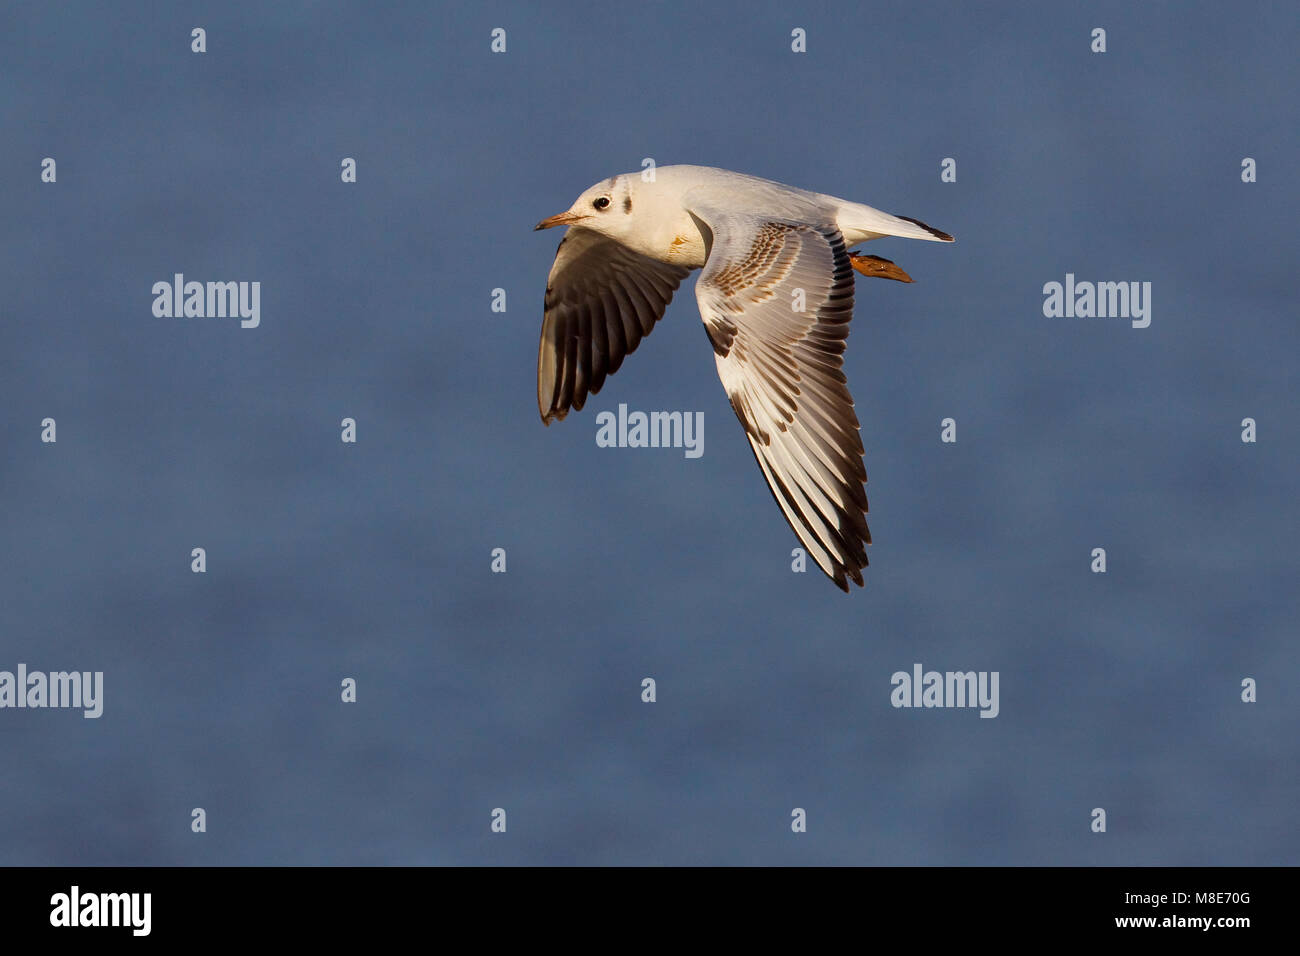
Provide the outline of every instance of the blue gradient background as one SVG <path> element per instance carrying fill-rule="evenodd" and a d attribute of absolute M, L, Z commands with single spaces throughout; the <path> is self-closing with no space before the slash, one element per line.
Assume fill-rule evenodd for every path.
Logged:
<path fill-rule="evenodd" d="M 104 670 L 105 714 L 97 722 L 68 711 L 0 710 L 0 864 L 1294 864 L 1300 856 L 1297 607 L 1296 39 L 1296 4 L 1029 4 L 383 4 L 183 3 L 14 5 L 0 12 L 0 212 L 4 293 L 0 329 L 0 668 Z M 738 169 L 918 217 L 957 236 L 954 246 L 885 239 L 868 247 L 911 272 L 915 285 L 862 280 L 846 366 L 863 425 L 874 541 L 866 589 L 845 597 L 817 572 L 789 573 L 794 538 L 771 499 L 719 385 L 688 281 L 657 330 L 581 414 L 543 429 L 534 402 L 542 292 L 558 236 L 529 231 L 590 184 L 646 158 Z M 1002 715 L 892 709 L 889 675 L 912 667 L 1000 671 Z M 153 318 L 151 285 L 179 271 L 196 280 L 261 280 L 262 327 L 241 331 L 236 320 Z M 595 413 L 616 406 L 704 411 L 706 454 L 596 448 Z M 1043 317 L 1041 287 L 1065 274 L 1153 283 L 1153 323 Z M 1106 547 L 1110 573 L 1089 574 L 1089 551 Z M 339 183 L 341 157 L 358 159 L 359 183 Z M 339 703 L 342 677 L 358 679 L 359 703 Z M 488 573 L 493 547 L 508 549 L 508 574 Z M 360 423 L 355 447 L 338 441 L 343 416 Z M 958 420 L 958 444 L 939 443 L 939 420 Z M 1244 676 L 1259 680 L 1259 704 L 1239 702 Z M 1107 28 L 1109 53 L 1089 52 L 1092 27 Z M 489 33 L 508 29 L 508 54 L 489 54 Z M 57 185 L 38 181 L 43 156 L 58 160 Z M 1259 161 L 1259 183 L 1240 182 L 1241 157 Z M 38 441 L 43 417 L 58 419 L 58 444 Z M 208 833 L 190 833 L 190 808 L 207 809 Z M 1243 417 L 1259 421 L 1258 444 L 1238 440 Z M 207 29 L 208 53 L 190 53 L 191 27 Z M 507 835 L 488 832 L 496 806 L 509 811 Z M 658 703 L 640 703 L 642 677 L 658 680 Z M 807 29 L 808 53 L 790 53 L 792 27 Z M 189 571 L 194 546 L 207 548 L 208 574 Z M 794 806 L 807 808 L 808 833 L 789 832 Z M 1109 811 L 1107 834 L 1088 830 L 1096 806 Z M 958 183 L 939 182 L 946 156 L 958 159 Z M 492 288 L 508 290 L 508 312 L 490 312 Z"/>

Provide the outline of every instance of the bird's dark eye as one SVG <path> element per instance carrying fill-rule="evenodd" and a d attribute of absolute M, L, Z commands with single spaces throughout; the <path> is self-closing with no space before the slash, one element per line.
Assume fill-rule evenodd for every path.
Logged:
<path fill-rule="evenodd" d="M 603 196 L 596 199 L 593 204 L 597 210 L 604 210 L 608 208 L 611 202 L 609 198 Z"/>

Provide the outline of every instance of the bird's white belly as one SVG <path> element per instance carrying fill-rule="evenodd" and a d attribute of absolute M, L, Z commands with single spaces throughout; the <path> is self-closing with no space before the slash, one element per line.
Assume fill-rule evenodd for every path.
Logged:
<path fill-rule="evenodd" d="M 703 267 L 707 257 L 707 249 L 699 229 L 690 215 L 684 212 L 679 216 L 674 216 L 671 220 L 658 222 L 655 228 L 643 236 L 635 237 L 635 244 L 629 243 L 637 251 L 658 261 L 693 269 Z"/>
<path fill-rule="evenodd" d="M 702 236 L 692 223 L 688 229 L 674 232 L 662 248 L 659 257 L 662 261 L 690 268 L 702 268 L 707 258 L 706 248 Z"/>

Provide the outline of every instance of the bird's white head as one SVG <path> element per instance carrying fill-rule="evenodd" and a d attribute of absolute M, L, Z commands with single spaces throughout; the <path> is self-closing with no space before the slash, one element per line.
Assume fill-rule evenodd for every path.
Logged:
<path fill-rule="evenodd" d="M 637 231 L 637 175 L 618 175 L 595 184 L 583 192 L 567 211 L 544 219 L 535 226 L 539 230 L 561 225 L 579 225 L 617 240 L 626 241 Z"/>

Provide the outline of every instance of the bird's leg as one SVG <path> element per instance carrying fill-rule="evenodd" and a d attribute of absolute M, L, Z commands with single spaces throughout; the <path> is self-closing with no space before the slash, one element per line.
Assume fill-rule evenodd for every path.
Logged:
<path fill-rule="evenodd" d="M 861 255 L 849 252 L 851 263 L 854 270 L 865 276 L 886 278 L 907 283 L 913 282 L 912 278 L 903 270 L 897 266 L 890 260 L 872 255 Z"/>

